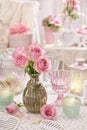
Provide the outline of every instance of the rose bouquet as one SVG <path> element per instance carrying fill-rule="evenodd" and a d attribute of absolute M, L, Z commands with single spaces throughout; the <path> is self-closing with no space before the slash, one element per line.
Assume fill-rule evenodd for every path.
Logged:
<path fill-rule="evenodd" d="M 30 45 L 28 49 L 27 50 L 27 51 L 23 49 L 25 48 L 19 48 L 15 49 L 13 53 L 14 61 L 15 65 L 19 67 L 24 67 L 25 69 L 25 73 L 28 73 L 30 78 L 26 85 L 26 88 L 24 89 L 23 96 L 23 102 L 27 110 L 28 111 L 33 113 L 37 113 L 40 112 L 40 108 L 45 104 L 46 104 L 47 100 L 47 94 L 45 88 L 41 82 L 40 83 L 39 75 L 44 72 L 46 72 L 51 69 L 51 62 L 48 58 L 44 56 L 45 52 L 38 44 L 34 44 Z"/>
<path fill-rule="evenodd" d="M 65 5 L 65 7 L 63 11 L 65 18 L 65 20 L 68 16 L 69 17 L 73 20 L 75 20 L 79 18 L 80 16 L 80 8 L 79 1 L 77 0 L 66 0 Z"/>
<path fill-rule="evenodd" d="M 60 18 L 58 17 L 53 16 L 50 16 L 46 17 L 44 20 L 43 18 L 42 24 L 44 27 L 48 27 L 50 29 L 54 32 L 58 31 L 62 28 L 62 24 Z"/>
<path fill-rule="evenodd" d="M 25 67 L 25 73 L 32 74 L 38 74 L 44 72 L 48 72 L 46 71 L 50 70 L 51 66 L 51 62 L 48 58 L 44 56 L 45 51 L 42 49 L 41 48 L 38 44 L 34 44 L 30 45 L 28 50 L 27 51 L 23 48 L 18 48 L 14 50 L 13 55 L 15 65 L 19 67 Z"/>

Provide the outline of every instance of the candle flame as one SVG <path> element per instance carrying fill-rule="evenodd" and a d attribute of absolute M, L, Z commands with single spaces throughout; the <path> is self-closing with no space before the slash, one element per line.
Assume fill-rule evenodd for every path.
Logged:
<path fill-rule="evenodd" d="M 81 84 L 79 83 L 72 83 L 71 86 L 72 86 L 72 90 L 70 91 L 73 91 L 75 93 L 81 92 Z"/>

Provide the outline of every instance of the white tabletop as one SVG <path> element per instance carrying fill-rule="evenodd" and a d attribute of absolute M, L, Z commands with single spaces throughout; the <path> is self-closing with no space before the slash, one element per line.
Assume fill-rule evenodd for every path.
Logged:
<path fill-rule="evenodd" d="M 57 107 L 58 109 L 57 115 L 55 119 L 56 120 L 54 120 L 50 122 L 49 120 L 45 120 L 40 114 L 35 114 L 29 113 L 29 117 L 31 118 L 27 119 L 26 120 L 23 116 L 21 119 L 10 115 L 5 112 L 0 112 L 0 130 L 49 130 L 47 129 L 52 130 L 87 130 L 87 106 L 83 105 L 84 106 L 81 106 L 80 110 L 80 114 L 78 118 L 74 119 L 69 119 L 63 114 L 62 109 L 61 107 Z M 53 103 L 55 100 L 57 96 L 51 89 L 50 87 L 46 88 L 48 89 L 48 101 L 49 103 Z M 22 94 L 18 95 L 13 99 L 18 103 L 22 102 Z M 24 111 L 22 112 L 27 113 L 26 109 L 23 106 L 22 108 L 21 106 L 20 111 Z"/>

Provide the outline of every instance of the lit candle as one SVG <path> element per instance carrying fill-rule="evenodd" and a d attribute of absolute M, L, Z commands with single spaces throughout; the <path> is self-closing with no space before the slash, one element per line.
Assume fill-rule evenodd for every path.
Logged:
<path fill-rule="evenodd" d="M 79 116 L 80 109 L 81 101 L 78 97 L 71 95 L 67 95 L 69 96 L 63 97 L 62 102 L 62 108 L 65 115 L 69 118 L 75 118 Z"/>
<path fill-rule="evenodd" d="M 79 82 L 71 83 L 71 88 L 70 93 L 72 94 L 76 94 L 80 96 L 82 95 L 82 85 L 80 81 L 78 81 L 79 79 L 77 81 Z"/>

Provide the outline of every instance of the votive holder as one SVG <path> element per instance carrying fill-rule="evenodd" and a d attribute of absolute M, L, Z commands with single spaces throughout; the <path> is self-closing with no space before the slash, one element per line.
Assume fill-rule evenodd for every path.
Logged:
<path fill-rule="evenodd" d="M 73 119 L 71 118 L 77 118 L 79 115 L 81 102 L 80 98 L 74 95 L 68 95 L 64 97 L 63 96 L 62 103 L 62 109 L 67 118 Z"/>
<path fill-rule="evenodd" d="M 9 88 L 0 88 L 0 109 L 4 110 L 6 106 L 7 106 L 12 103 L 13 103 L 14 95 L 14 94 L 12 91 L 11 92 Z"/>

